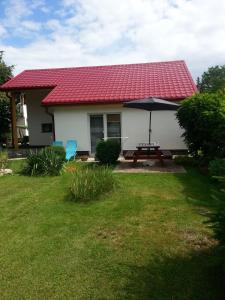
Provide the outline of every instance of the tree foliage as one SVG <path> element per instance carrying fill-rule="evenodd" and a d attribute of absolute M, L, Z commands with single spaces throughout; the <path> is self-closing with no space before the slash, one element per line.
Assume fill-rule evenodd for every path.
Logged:
<path fill-rule="evenodd" d="M 10 117 L 11 119 L 10 112 L 10 105 L 9 100 L 4 92 L 0 92 L 0 141 L 2 141 L 7 133 L 9 132 L 10 128 Z M 0 85 L 7 81 L 11 76 L 12 78 L 13 66 L 8 66 L 3 59 L 3 52 L 0 52 Z"/>
<path fill-rule="evenodd" d="M 202 78 L 197 78 L 197 86 L 199 91 L 202 92 L 216 92 L 220 90 L 225 88 L 225 65 L 221 66 L 217 66 L 211 67 L 205 72 L 203 74 L 201 77 Z"/>
<path fill-rule="evenodd" d="M 208 161 L 217 157 L 225 157 L 225 93 L 221 91 L 216 93 L 200 93 L 193 96 L 182 102 L 181 107 L 178 109 L 177 116 L 180 125 L 184 130 L 183 136 L 191 154 L 197 157 L 201 156 Z"/>
<path fill-rule="evenodd" d="M 14 66 L 8 66 L 5 62 L 3 58 L 3 53 L 4 52 L 0 51 L 0 84 L 2 84 L 12 77 L 13 76 L 12 74 Z"/>

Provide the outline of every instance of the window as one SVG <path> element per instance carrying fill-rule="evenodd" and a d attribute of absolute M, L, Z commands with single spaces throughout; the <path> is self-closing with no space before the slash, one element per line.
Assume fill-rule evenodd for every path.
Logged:
<path fill-rule="evenodd" d="M 107 114 L 107 137 L 110 138 L 119 138 L 120 141 L 121 131 L 120 114 Z"/>
<path fill-rule="evenodd" d="M 41 126 L 42 129 L 42 133 L 48 133 L 53 131 L 53 128 L 52 123 L 42 123 Z"/>

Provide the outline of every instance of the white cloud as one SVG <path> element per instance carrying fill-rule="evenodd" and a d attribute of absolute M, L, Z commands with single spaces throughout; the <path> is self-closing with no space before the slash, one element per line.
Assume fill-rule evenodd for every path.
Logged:
<path fill-rule="evenodd" d="M 224 54 L 225 50 L 225 20 L 224 16 L 225 6 L 225 0 L 197 0 L 193 1 L 181 0 L 108 0 L 101 1 L 97 0 L 63 0 L 61 8 L 57 13 L 65 19 L 54 17 L 45 24 L 37 24 L 27 20 L 23 20 L 22 25 L 23 30 L 34 31 L 44 27 L 51 31 L 49 35 L 40 34 L 36 36 L 33 42 L 21 48 L 0 45 L 6 52 L 6 59 L 11 64 L 16 64 L 16 72 L 29 68 L 90 65 L 102 64 L 127 63 L 180 59 L 185 59 L 195 77 L 210 66 L 217 64 L 225 64 Z M 11 24 L 18 22 L 32 14 L 32 6 L 30 11 L 24 9 L 24 0 L 10 0 L 21 5 L 16 6 L 17 14 L 17 21 L 9 16 Z M 40 8 L 45 9 L 44 0 L 36 2 Z"/>
<path fill-rule="evenodd" d="M 31 19 L 33 15 L 35 9 L 42 9 L 44 6 L 44 0 L 35 0 L 31 1 L 23 0 L 9 0 L 5 5 L 4 14 L 4 18 L 2 19 L 2 23 L 5 29 L 8 29 L 9 34 L 15 37 L 16 36 L 22 37 L 26 36 L 29 37 L 32 33 L 40 30 L 43 25 L 39 22 L 35 21 Z"/>
<path fill-rule="evenodd" d="M 3 23 L 8 27 L 17 27 L 18 23 L 24 18 L 31 15 L 32 13 L 32 12 L 30 8 L 27 4 L 25 0 L 9 0 L 5 7 L 5 12 L 4 10 L 5 15 L 5 19 L 3 19 Z"/>

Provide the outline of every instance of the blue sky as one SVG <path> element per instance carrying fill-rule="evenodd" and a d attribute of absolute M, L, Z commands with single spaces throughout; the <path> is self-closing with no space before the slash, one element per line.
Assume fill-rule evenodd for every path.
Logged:
<path fill-rule="evenodd" d="M 224 0 L 143 0 L 26 0 L 0 0 L 0 50 L 4 50 L 7 63 L 15 65 L 15 74 L 25 69 L 70 66 L 103 65 L 108 64 L 145 62 L 184 59 L 195 78 L 210 66 L 218 64 L 225 64 L 225 20 L 224 16 L 225 6 Z"/>

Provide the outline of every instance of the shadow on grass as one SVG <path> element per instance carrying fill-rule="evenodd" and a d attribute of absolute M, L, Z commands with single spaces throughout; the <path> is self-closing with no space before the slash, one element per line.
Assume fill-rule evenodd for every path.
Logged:
<path fill-rule="evenodd" d="M 219 186 L 214 182 L 207 176 L 200 173 L 197 169 L 192 168 L 187 170 L 188 172 L 185 174 L 174 174 L 181 183 L 183 187 L 183 192 L 186 197 L 187 202 L 194 206 L 203 207 L 213 210 L 219 207 L 224 201 L 224 193 L 221 192 Z"/>
<path fill-rule="evenodd" d="M 154 259 L 146 266 L 129 265 L 124 267 L 128 269 L 130 276 L 128 280 L 130 282 L 119 292 L 120 296 L 119 299 L 128 300 L 135 299 L 167 300 L 171 299 L 178 300 L 209 300 L 219 300 L 225 299 L 223 276 L 224 275 L 218 261 L 217 249 L 212 249 L 209 251 L 201 251 L 188 255 L 188 257 L 173 257 L 175 258 L 161 256 Z"/>

